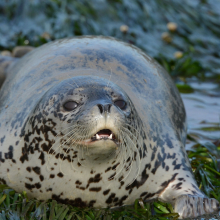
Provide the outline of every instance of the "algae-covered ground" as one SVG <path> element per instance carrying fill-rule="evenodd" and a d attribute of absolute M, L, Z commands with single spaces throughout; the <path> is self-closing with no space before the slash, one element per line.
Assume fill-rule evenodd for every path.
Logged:
<path fill-rule="evenodd" d="M 171 75 L 182 95 L 188 116 L 189 126 L 187 141 L 187 151 L 198 185 L 205 194 L 220 201 L 220 85 L 220 0 L 91 0 L 0 0 L 0 51 L 7 50 L 12 51 L 15 46 L 22 45 L 39 46 L 52 40 L 79 35 L 102 35 L 115 37 L 139 47 L 163 65 Z M 126 207 L 119 210 L 103 210 L 81 209 L 59 204 L 54 201 L 41 202 L 28 199 L 25 192 L 19 194 L 3 185 L 0 188 L 0 219 L 85 219 L 89 220 L 100 219 L 157 219 L 178 218 L 177 214 L 173 213 L 171 205 L 158 202 L 145 204 L 141 201 L 136 201 L 134 207 Z"/>

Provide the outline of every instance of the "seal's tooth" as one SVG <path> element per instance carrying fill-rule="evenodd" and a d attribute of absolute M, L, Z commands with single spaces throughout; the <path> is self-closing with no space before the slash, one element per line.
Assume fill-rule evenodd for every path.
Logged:
<path fill-rule="evenodd" d="M 109 139 L 112 139 L 112 133 L 109 137 Z"/>
<path fill-rule="evenodd" d="M 97 133 L 96 135 L 96 139 L 100 139 L 100 137 Z"/>

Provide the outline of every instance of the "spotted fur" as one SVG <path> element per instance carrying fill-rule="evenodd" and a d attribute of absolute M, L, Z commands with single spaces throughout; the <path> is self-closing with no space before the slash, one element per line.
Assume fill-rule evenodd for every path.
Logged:
<path fill-rule="evenodd" d="M 185 110 L 178 91 L 167 73 L 152 59 L 137 48 L 110 38 L 98 37 L 82 37 L 78 38 L 59 40 L 45 45 L 31 52 L 16 63 L 7 68 L 7 77 L 0 92 L 0 159 L 1 163 L 0 176 L 0 181 L 10 186 L 20 192 L 25 190 L 29 196 L 44 200 L 51 198 L 63 203 L 81 207 L 113 207 L 133 204 L 135 199 L 141 198 L 145 201 L 150 201 L 156 199 L 171 203 L 182 217 L 202 215 L 202 202 L 205 201 L 207 213 L 218 210 L 218 203 L 215 199 L 210 200 L 200 191 L 194 179 L 188 159 L 184 148 L 186 136 L 186 119 Z M 92 130 L 98 129 L 102 124 L 98 107 L 99 101 L 111 103 L 111 111 L 108 115 L 110 122 L 106 125 L 120 134 L 121 142 L 127 143 L 123 147 L 113 148 L 104 146 L 98 150 L 74 144 L 80 135 L 89 136 Z M 73 98 L 80 104 L 76 111 L 66 112 L 63 106 L 64 101 Z M 114 100 L 121 98 L 127 101 L 127 110 L 122 111 L 114 105 Z M 180 203 L 184 208 L 184 214 L 180 209 Z M 200 202 L 191 202 L 198 199 Z"/>

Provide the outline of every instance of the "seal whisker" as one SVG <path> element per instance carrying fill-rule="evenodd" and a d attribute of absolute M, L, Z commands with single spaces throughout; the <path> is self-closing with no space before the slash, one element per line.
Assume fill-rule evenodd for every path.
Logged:
<path fill-rule="evenodd" d="M 62 149 L 63 152 L 62 146 L 68 142 L 74 134 L 73 135 L 69 137 L 69 139 L 65 141 L 65 142 L 60 145 L 58 146 L 60 147 L 56 147 L 58 148 L 52 151 L 55 151 L 51 154 L 54 155 L 55 155 L 55 152 L 57 156 L 56 150 L 57 152 L 59 149 L 59 155 Z M 48 164 L 50 160 L 50 154 L 48 156 Z M 59 162 L 60 160 L 61 158 L 60 154 L 58 160 L 59 158 Z M 52 148 L 52 146 L 49 151 L 50 152 L 50 151 Z M 64 154 L 63 156 L 62 160 L 64 158 Z M 59 164 L 60 166 L 60 163 L 63 163 L 61 162 L 60 161 Z M 68 134 L 71 133 L 70 131 Z M 54 145 L 55 147 L 55 144 Z"/>
<path fill-rule="evenodd" d="M 54 144 L 54 146 L 53 146 L 49 149 L 48 153 L 50 156 L 50 151 L 52 150 L 55 151 L 51 154 L 55 154 L 53 153 L 57 150 L 52 149 L 55 147 L 56 142 L 60 141 L 61 139 L 67 136 L 71 133 L 73 133 L 73 131 L 68 132 L 66 135 L 64 135 L 57 140 Z M 57 137 L 57 136 L 56 135 L 56 137 Z M 58 146 L 58 148 L 59 148 L 59 147 Z"/>
<path fill-rule="evenodd" d="M 80 164 L 80 166 L 83 166 L 81 161 L 79 161 L 80 157 L 81 147 L 80 146 L 78 143 L 76 146 L 79 150 L 80 149 L 79 151 L 78 149 L 79 154 L 78 158 L 77 156 L 78 164 Z"/>
<path fill-rule="evenodd" d="M 137 165 L 137 174 L 133 179 L 131 183 L 129 183 L 129 185 L 133 183 L 136 179 L 139 174 L 141 161 L 139 153 L 139 151 L 134 151 L 134 155 L 135 154 L 132 161 L 133 162 L 135 158 L 135 155 L 138 155 L 139 162 L 138 160 Z M 133 143 L 134 146 L 137 150 L 135 143 Z M 130 140 L 131 141 L 132 141 L 129 136 L 127 136 Z M 130 170 L 131 172 L 131 169 Z"/>
<path fill-rule="evenodd" d="M 71 156 L 71 166 L 73 170 L 75 170 L 78 171 L 79 170 L 75 168 L 73 163 L 74 163 L 74 158 L 73 158 L 73 155 Z M 78 152 L 78 151 L 77 151 Z M 73 154 L 73 153 L 72 154 Z"/>
<path fill-rule="evenodd" d="M 60 170 L 64 175 L 64 171 L 63 173 L 61 167 L 64 160 L 67 155 L 67 151 L 69 150 L 70 151 L 70 150 L 72 146 L 70 146 L 70 148 L 69 146 L 65 152 L 63 149 L 60 149 L 66 153 L 64 153 L 62 159 L 60 163 Z M 78 170 L 73 167 L 73 166 L 71 167 L 75 170 Z M 61 157 L 60 158 L 61 160 Z M 69 153 L 69 152 L 68 152 L 68 153 Z"/>
<path fill-rule="evenodd" d="M 84 147 L 80 147 L 82 146 L 80 144 L 76 144 L 75 146 L 76 150 L 78 147 L 79 156 L 77 158 L 78 162 L 81 166 L 85 167 L 82 162 L 84 159 L 83 155 L 84 151 Z M 83 141 L 86 136 L 87 138 L 87 135 L 83 136 L 85 137 L 79 138 L 76 140 L 79 142 Z M 86 132 L 84 131 L 85 129 L 86 128 L 80 130 L 80 132 Z M 74 142 L 75 144 L 75 141 Z"/>
<path fill-rule="evenodd" d="M 118 160 L 120 164 L 119 167 L 115 168 L 118 169 L 119 169 L 118 174 L 120 174 L 120 172 L 121 172 L 123 168 L 124 154 L 120 152 L 123 152 L 122 147 L 123 149 L 123 142 L 120 142 L 119 151 L 119 159 Z M 121 130 L 119 130 L 119 132 L 118 137 L 120 141 L 121 139 Z M 117 174 L 116 175 L 117 177 Z"/>
<path fill-rule="evenodd" d="M 126 167 L 124 164 L 123 168 L 125 168 L 125 170 L 129 169 L 131 165 L 132 168 L 133 159 L 131 158 L 133 158 L 132 155 L 132 150 L 130 150 L 129 144 L 125 144 L 125 143 L 129 143 L 128 142 L 127 138 L 124 133 L 123 134 L 123 139 L 125 140 L 124 143 L 124 147 L 125 149 L 124 150 L 127 154 L 127 151 L 129 151 L 128 155 L 130 156 L 125 158 L 127 158 L 128 159 L 123 161 L 126 163 L 126 162 L 130 157 L 131 162 L 129 167 Z M 121 181 L 127 178 L 125 178 L 125 177 L 121 179 Z M 126 154 L 124 155 L 126 156 Z"/>
<path fill-rule="evenodd" d="M 120 174 L 122 171 L 124 167 L 124 162 L 127 160 L 124 158 L 127 158 L 125 153 L 121 153 L 122 152 L 126 152 L 126 143 L 125 145 L 124 141 L 121 142 L 120 144 L 120 148 L 121 157 L 119 159 L 120 164 L 121 164 L 118 169 L 119 169 L 116 174 L 115 177 L 119 175 L 120 175 Z M 119 135 L 119 139 L 120 141 L 122 137 L 122 140 L 123 140 L 123 136 L 122 136 L 123 134 L 121 130 L 120 129 Z"/>
<path fill-rule="evenodd" d="M 71 128 L 75 128 L 73 127 L 77 128 L 80 126 L 77 125 L 72 125 L 74 126 L 69 126 L 69 127 L 64 129 L 60 131 L 61 132 L 54 137 L 56 138 L 59 136 L 57 135 L 62 135 L 63 131 Z M 59 140 L 67 136 L 72 132 L 74 132 L 74 130 L 73 130 L 69 131 L 69 132 L 58 139 Z"/>
<path fill-rule="evenodd" d="M 111 71 L 110 76 L 108 81 L 107 86 L 108 87 L 112 74 L 112 70 L 110 66 L 109 67 Z"/>
<path fill-rule="evenodd" d="M 65 130 L 67 130 L 71 128 L 75 128 L 73 127 L 78 128 L 80 126 L 77 124 L 73 124 L 75 125 L 72 125 L 68 127 L 61 130 L 60 133 L 61 133 Z M 58 135 L 60 134 L 56 135 L 56 138 Z M 77 123 L 77 122 L 78 121 L 74 122 Z"/>
<path fill-rule="evenodd" d="M 74 84 L 75 82 L 75 84 L 79 89 L 79 87 L 75 81 L 73 80 L 72 80 Z M 67 73 L 70 78 L 72 78 L 72 76 L 68 73 Z M 72 87 L 74 85 L 68 84 Z"/>
<path fill-rule="evenodd" d="M 54 148 L 53 150 L 54 152 L 53 151 L 52 155 L 58 154 L 56 153 L 58 150 L 62 150 L 63 152 L 62 146 L 68 142 L 72 139 L 73 139 L 75 134 L 74 135 L 74 130 L 72 130 L 66 134 L 60 138 L 59 137 L 58 141 L 63 138 L 69 135 L 70 134 L 71 134 L 69 138 L 63 143 L 57 147 L 58 148 L 54 150 Z M 64 152 L 62 160 L 63 162 L 63 160 L 67 154 L 68 153 Z M 50 149 L 48 153 L 51 154 L 49 153 L 55 146 L 57 144 L 54 144 L 54 146 L 50 148 Z M 50 156 L 49 157 L 48 155 L 48 163 L 50 160 Z M 74 126 L 77 128 L 78 128 L 81 126 L 76 125 L 78 126 Z M 75 141 L 70 144 L 72 144 L 76 141 L 78 140 L 75 140 Z M 61 159 L 59 155 L 59 160 Z M 67 128 L 73 127 L 71 126 Z M 60 163 L 62 163 L 61 161 Z M 82 125 L 81 127 L 82 128 Z"/>
<path fill-rule="evenodd" d="M 144 154 L 144 152 L 143 143 L 140 142 L 141 138 L 140 140 L 141 135 L 140 132 L 140 127 L 139 130 L 133 127 L 133 126 L 126 123 L 125 124 L 130 127 L 131 127 L 132 130 L 133 128 L 136 133 L 136 135 L 132 134 L 130 130 L 124 127 L 121 128 L 123 129 L 127 129 L 127 133 L 128 131 L 132 136 L 133 137 L 136 139 L 139 144 L 141 152 L 142 158 Z"/>
<path fill-rule="evenodd" d="M 138 144 L 139 147 L 140 145 L 140 149 L 142 158 L 143 158 L 143 154 L 144 150 L 143 147 L 143 143 L 140 142 L 140 140 L 139 135 L 137 136 L 132 134 L 130 130 L 124 127 L 122 129 L 126 130 L 126 132 L 127 132 L 134 138 L 135 138 Z M 136 132 L 138 132 L 138 134 L 140 134 L 137 130 L 136 128 Z M 139 149 L 138 146 L 137 148 Z"/>
<path fill-rule="evenodd" d="M 73 81 L 77 87 L 79 86 L 77 85 L 76 82 Z M 74 86 L 69 83 L 66 84 L 70 85 L 72 87 Z"/>
<path fill-rule="evenodd" d="M 85 160 L 84 155 L 84 148 L 86 148 L 82 146 L 81 148 L 80 145 L 80 144 L 76 146 L 79 148 L 80 148 L 81 155 L 78 157 L 77 156 L 78 162 L 78 163 L 84 167 L 87 167 L 83 165 L 83 163 L 81 162 Z M 78 139 L 79 142 L 84 141 L 82 140 L 86 140 L 84 139 L 90 137 L 89 135 L 89 131 L 87 129 L 89 128 L 85 128 L 84 126 L 84 128 L 80 130 L 80 134 L 81 133 L 85 135 L 81 137 L 83 138 Z M 79 160 L 80 158 L 80 162 Z"/>

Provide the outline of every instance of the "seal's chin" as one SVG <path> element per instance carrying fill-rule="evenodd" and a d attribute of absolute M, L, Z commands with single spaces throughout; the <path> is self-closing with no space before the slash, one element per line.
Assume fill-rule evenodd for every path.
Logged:
<path fill-rule="evenodd" d="M 98 161 L 96 162 L 100 162 L 100 160 L 106 160 L 106 155 L 109 159 L 113 157 L 114 157 L 117 150 L 118 150 L 119 142 L 114 133 L 109 129 L 104 129 L 100 130 L 91 136 L 91 138 L 80 142 L 81 146 L 85 146 L 88 153 L 88 155 L 87 159 L 92 159 Z"/>

